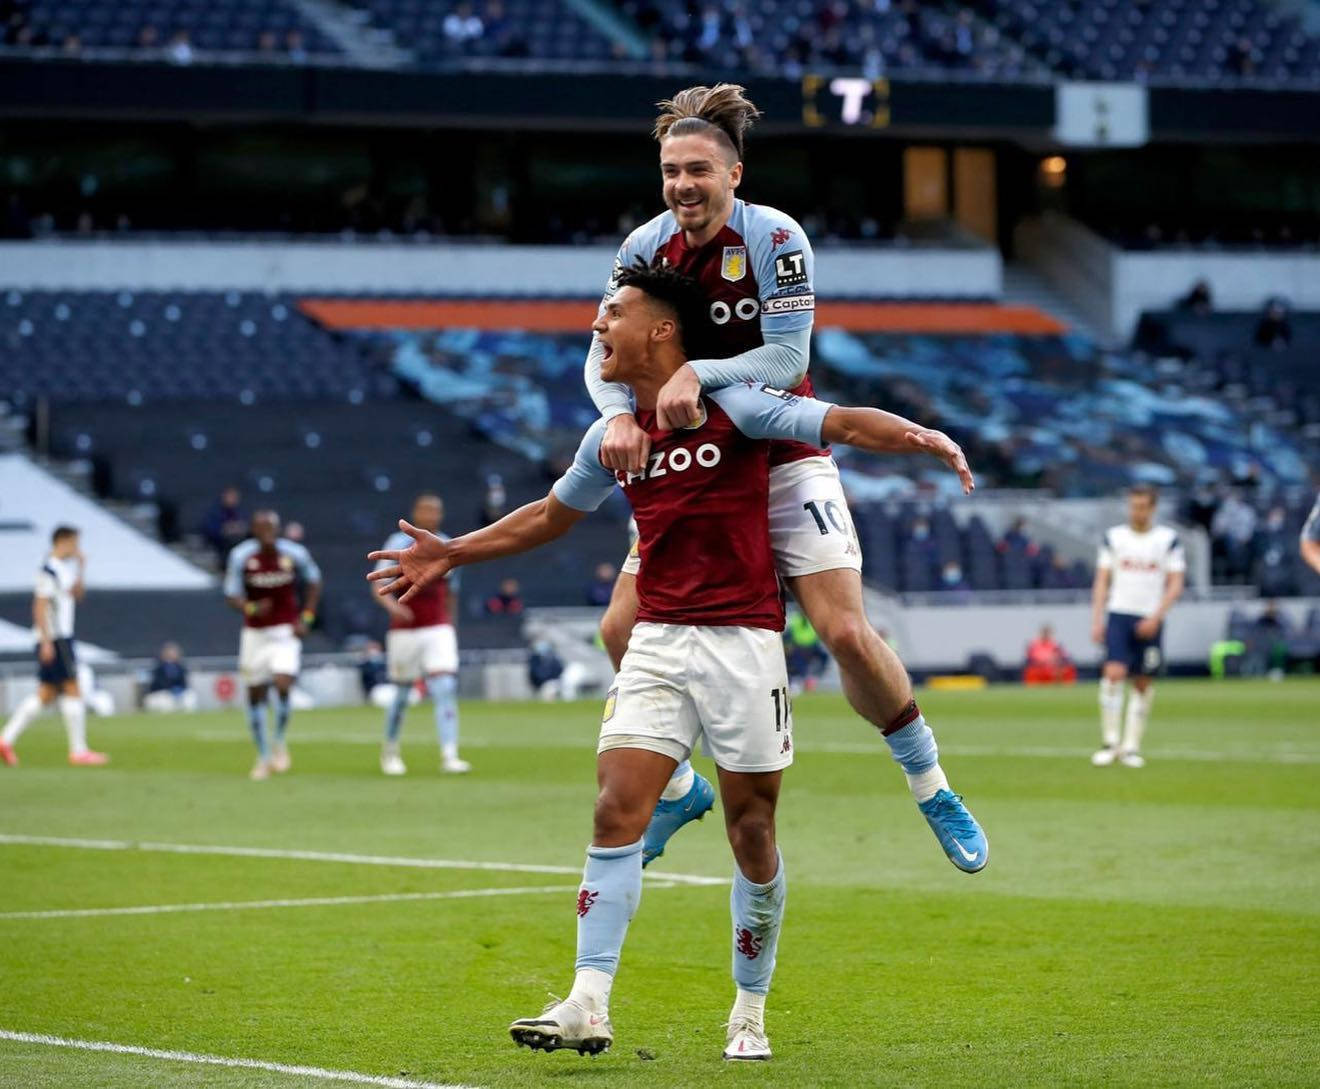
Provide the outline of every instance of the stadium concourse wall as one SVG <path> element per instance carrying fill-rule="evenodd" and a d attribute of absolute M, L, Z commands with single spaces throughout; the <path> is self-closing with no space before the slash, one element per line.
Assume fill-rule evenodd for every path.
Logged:
<path fill-rule="evenodd" d="M 1143 310 L 1167 310 L 1201 278 L 1209 284 L 1217 309 L 1259 311 L 1270 296 L 1284 296 L 1296 310 L 1320 310 L 1320 254 L 1295 250 L 1208 250 L 1168 248 L 1150 251 L 1127 251 L 1109 242 L 1076 221 L 1050 211 L 1039 218 L 1022 222 L 1015 235 L 1018 252 L 1043 272 L 1082 314 L 1118 341 L 1130 341 Z"/>
<path fill-rule="evenodd" d="M 0 290 L 258 291 L 340 294 L 419 294 L 426 295 L 599 297 L 617 254 L 612 246 L 513 246 L 441 242 L 422 244 L 299 242 L 94 241 L 84 242 L 43 240 L 0 243 Z M 991 247 L 957 248 L 821 247 L 817 252 L 817 293 L 824 297 L 998 298 L 1002 287 L 1002 260 Z"/>
<path fill-rule="evenodd" d="M 1016 674 L 1024 663 L 1026 647 L 1044 625 L 1051 625 L 1060 644 L 1079 667 L 1095 669 L 1101 664 L 1101 648 L 1092 641 L 1090 602 L 1074 600 L 1053 602 L 1045 598 L 1000 604 L 905 605 L 897 599 L 867 590 L 867 612 L 878 629 L 882 629 L 909 669 L 918 676 L 967 670 L 976 656 L 986 655 L 1003 673 Z M 1174 607 L 1166 622 L 1163 644 L 1166 664 L 1180 671 L 1205 671 L 1211 644 L 1225 638 L 1230 614 L 1235 608 L 1253 616 L 1263 607 L 1263 601 L 1239 600 L 1224 601 L 1183 601 Z M 1320 607 L 1320 598 L 1279 599 L 1278 607 L 1296 629 L 1304 628 L 1310 609 Z"/>

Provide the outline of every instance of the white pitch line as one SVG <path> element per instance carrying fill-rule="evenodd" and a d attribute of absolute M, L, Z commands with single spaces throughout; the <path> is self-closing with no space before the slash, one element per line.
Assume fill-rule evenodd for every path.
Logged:
<path fill-rule="evenodd" d="M 100 1041 L 79 1040 L 50 1035 L 0 1029 L 0 1040 L 87 1051 L 130 1055 L 162 1060 L 241 1069 L 252 1069 L 307 1078 L 396 1089 L 474 1089 L 460 1084 L 446 1084 L 396 1077 L 370 1075 L 351 1071 L 335 1070 L 312 1066 L 274 1062 L 247 1058 L 235 1058 L 182 1051 L 165 1050 Z"/>
<path fill-rule="evenodd" d="M 209 911 L 232 911 L 308 907 L 358 905 L 362 904 L 459 899 L 551 893 L 560 894 L 578 891 L 578 885 L 568 886 L 538 886 L 324 897 L 308 898 L 145 905 L 105 908 L 34 910 L 0 913 L 1 920 L 71 918 L 110 916 L 136 916 Z M 675 887 L 670 884 L 652 887 Z"/>
<path fill-rule="evenodd" d="M 1145 751 L 1146 756 L 1158 760 L 1204 762 L 1303 764 L 1320 764 L 1320 752 L 1302 750 L 1270 749 L 1251 751 L 1157 749 Z M 940 751 L 946 755 L 975 757 L 982 756 L 1024 758 L 1066 758 L 1089 757 L 1094 749 L 1084 747 L 965 745 L 940 743 Z M 879 739 L 875 743 L 794 741 L 799 754 L 821 753 L 836 755 L 888 755 Z M 468 738 L 464 743 L 467 747 L 496 749 L 520 747 L 528 743 L 537 748 L 578 749 L 589 743 L 575 740 L 538 739 L 534 743 Z M 314 743 L 333 743 L 374 747 L 379 745 L 379 736 L 337 734 L 328 732 L 299 734 L 299 740 Z M 202 730 L 193 735 L 194 740 L 205 742 L 250 742 L 245 736 L 229 732 Z"/>
<path fill-rule="evenodd" d="M 181 844 L 40 836 L 0 833 L 0 844 L 57 847 L 113 851 L 136 851 L 196 855 L 211 855 L 292 860 L 420 869 L 449 869 L 497 872 L 531 873 L 578 877 L 581 873 L 580 868 L 551 865 L 367 855 L 333 852 L 236 846 Z M 656 871 L 644 874 L 644 879 L 669 885 L 720 886 L 730 884 L 726 878 Z"/>

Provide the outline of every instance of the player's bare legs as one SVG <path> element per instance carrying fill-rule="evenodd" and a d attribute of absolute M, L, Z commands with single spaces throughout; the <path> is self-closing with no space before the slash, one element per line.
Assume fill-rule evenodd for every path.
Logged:
<path fill-rule="evenodd" d="M 509 1028 L 517 1044 L 547 1051 L 565 1049 L 594 1054 L 609 1049 L 613 1038 L 608 1012 L 609 997 L 627 928 L 640 900 L 642 883 L 642 837 L 660 794 L 678 762 L 673 758 L 653 751 L 634 748 L 614 748 L 598 756 L 598 795 L 594 810 L 593 833 L 577 901 L 577 952 L 575 982 L 567 999 L 551 1003 L 539 1016 L 517 1020 Z"/>
<path fill-rule="evenodd" d="M 1125 687 L 1130 677 L 1127 665 L 1120 661 L 1106 661 L 1102 669 L 1099 697 L 1101 712 L 1102 747 L 1091 756 L 1094 766 L 1108 766 L 1118 762 L 1130 767 L 1141 768 L 1145 762 L 1140 750 L 1153 698 L 1152 677 L 1143 674 L 1131 675 L 1131 692 L 1126 694 L 1126 715 L 1124 715 Z"/>
<path fill-rule="evenodd" d="M 39 683 L 36 693 L 19 702 L 0 736 L 0 761 L 10 766 L 16 766 L 18 762 L 14 747 L 20 737 L 43 710 L 57 704 L 65 722 L 68 745 L 68 760 L 75 766 L 101 766 L 109 761 L 105 754 L 89 750 L 86 740 L 85 707 L 77 681 L 70 679 L 61 684 Z"/>
<path fill-rule="evenodd" d="M 247 690 L 249 727 L 258 753 L 257 760 L 250 773 L 250 778 L 257 781 L 267 779 L 271 772 L 271 752 L 266 721 L 269 684 L 250 685 Z"/>
<path fill-rule="evenodd" d="M 662 792 L 644 836 L 643 865 L 648 865 L 663 854 L 667 842 L 682 826 L 694 820 L 701 820 L 713 806 L 715 791 L 707 779 L 695 772 L 688 760 L 679 763 Z M 610 602 L 601 623 L 601 636 L 615 672 L 619 671 L 637 615 L 639 606 L 635 575 L 622 571 L 616 579 Z"/>
<path fill-rule="evenodd" d="M 962 871 L 975 874 L 988 862 L 988 843 L 981 829 L 949 785 L 939 762 L 935 739 L 914 701 L 910 679 L 900 659 L 876 632 L 865 615 L 860 574 L 854 569 L 841 568 L 785 579 L 824 644 L 837 661 L 846 697 L 856 712 L 879 729 L 895 760 L 903 768 L 910 790 L 950 861 Z"/>
<path fill-rule="evenodd" d="M 732 970 L 736 988 L 735 1001 L 730 1014 L 724 1058 L 732 1060 L 761 1060 L 770 1058 L 771 1052 L 764 1024 L 765 1002 L 771 983 L 786 899 L 786 879 L 775 836 L 775 813 L 783 772 L 740 773 L 719 769 L 719 778 L 728 837 L 736 863 L 730 902 L 733 927 Z"/>

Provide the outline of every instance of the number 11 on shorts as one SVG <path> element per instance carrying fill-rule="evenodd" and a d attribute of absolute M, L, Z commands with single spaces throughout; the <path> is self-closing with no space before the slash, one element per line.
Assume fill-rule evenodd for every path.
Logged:
<path fill-rule="evenodd" d="M 781 732 L 785 726 L 790 723 L 791 713 L 790 695 L 787 687 L 772 688 L 771 695 L 775 710 L 775 726 L 776 732 Z"/>

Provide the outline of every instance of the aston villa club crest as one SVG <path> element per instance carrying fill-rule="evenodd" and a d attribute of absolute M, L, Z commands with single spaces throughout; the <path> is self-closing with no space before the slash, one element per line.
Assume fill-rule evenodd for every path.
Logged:
<path fill-rule="evenodd" d="M 746 271 L 747 250 L 746 246 L 728 246 L 723 248 L 723 256 L 721 274 L 724 279 L 731 282 L 736 282 L 744 278 Z"/>
<path fill-rule="evenodd" d="M 614 715 L 617 703 L 618 688 L 614 688 L 609 691 L 606 699 L 603 713 L 602 722 L 608 722 Z"/>

